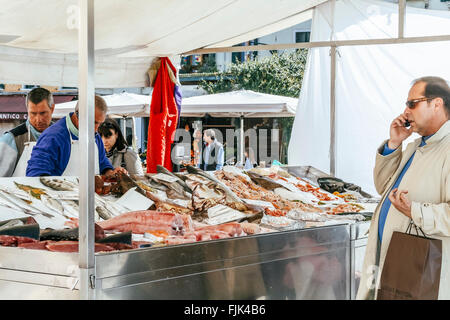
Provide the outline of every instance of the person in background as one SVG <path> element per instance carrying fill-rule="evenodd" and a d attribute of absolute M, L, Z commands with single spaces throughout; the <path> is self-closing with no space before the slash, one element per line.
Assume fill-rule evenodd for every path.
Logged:
<path fill-rule="evenodd" d="M 201 156 L 202 138 L 201 132 L 199 129 L 195 129 L 193 135 L 194 139 L 193 140 L 193 158 L 194 166 L 199 167 L 200 167 L 201 159 L 200 161 Z"/>
<path fill-rule="evenodd" d="M 26 175 L 31 177 L 42 176 L 80 176 L 80 154 L 79 135 L 78 102 L 75 111 L 55 123 L 42 134 L 34 148 L 27 166 Z M 107 105 L 103 98 L 95 95 L 95 142 L 98 148 L 94 148 L 95 152 L 95 174 L 100 174 L 108 176 L 112 176 L 116 173 L 120 172 L 127 173 L 126 170 L 120 167 L 114 169 L 110 162 L 106 157 L 105 153 L 105 149 L 101 138 L 97 132 L 99 125 L 105 120 L 107 111 Z"/>
<path fill-rule="evenodd" d="M 450 106 L 450 87 L 444 79 L 437 77 L 422 77 L 414 81 L 409 93 L 404 112 L 394 119 L 390 126 L 390 137 L 382 143 L 377 152 L 374 173 L 375 187 L 382 198 L 373 215 L 371 223 L 357 299 L 375 299 L 379 283 L 373 284 L 373 279 L 377 279 L 383 268 L 385 257 L 394 231 L 405 232 L 411 220 L 416 226 L 421 228 L 426 235 L 442 241 L 442 263 L 438 299 L 450 299 Z M 410 143 L 402 150 L 402 143 L 414 132 L 418 133 L 421 137 Z M 413 266 L 405 265 L 405 273 Z M 410 128 L 405 127 L 407 123 L 411 124 Z M 378 270 L 378 275 L 373 273 Z"/>
<path fill-rule="evenodd" d="M 206 144 L 204 152 L 203 163 L 201 169 L 207 171 L 222 170 L 224 163 L 224 151 L 223 146 L 220 142 L 216 141 L 215 132 L 211 129 L 205 130 L 203 138 Z"/>
<path fill-rule="evenodd" d="M 102 139 L 106 152 L 106 156 L 114 167 L 121 167 L 126 169 L 129 174 L 142 175 L 144 174 L 141 161 L 136 152 L 130 147 L 128 147 L 118 124 L 114 119 L 108 118 L 98 127 L 98 132 Z"/>
<path fill-rule="evenodd" d="M 26 99 L 26 103 L 28 118 L 26 122 L 5 133 L 0 139 L 0 177 L 25 176 L 27 163 L 31 156 L 32 150 L 42 132 L 52 124 L 52 116 L 55 106 L 53 96 L 50 91 L 44 88 L 35 88 L 28 93 Z"/>
<path fill-rule="evenodd" d="M 249 147 L 248 149 L 247 147 L 244 153 L 245 160 L 244 169 L 251 169 L 255 167 L 256 167 L 256 162 L 254 154 L 253 148 Z"/>

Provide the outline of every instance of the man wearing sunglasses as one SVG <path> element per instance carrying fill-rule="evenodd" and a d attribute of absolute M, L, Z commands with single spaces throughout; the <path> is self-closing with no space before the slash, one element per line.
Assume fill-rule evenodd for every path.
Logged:
<path fill-rule="evenodd" d="M 444 79 L 437 77 L 423 77 L 413 81 L 413 85 L 409 91 L 405 111 L 393 120 L 390 127 L 390 138 L 381 145 L 376 155 L 376 162 L 374 170 L 374 180 L 377 191 L 382 197 L 380 202 L 373 215 L 364 261 L 363 272 L 357 297 L 359 299 L 375 298 L 377 287 L 370 281 L 380 275 L 393 231 L 405 232 L 411 218 L 415 225 L 421 228 L 427 236 L 442 240 L 443 255 L 438 299 L 450 299 L 450 120 L 450 87 Z M 418 133 L 421 137 L 409 143 L 402 152 L 402 143 L 414 132 Z M 378 274 L 374 274 L 373 270 L 378 270 Z"/>

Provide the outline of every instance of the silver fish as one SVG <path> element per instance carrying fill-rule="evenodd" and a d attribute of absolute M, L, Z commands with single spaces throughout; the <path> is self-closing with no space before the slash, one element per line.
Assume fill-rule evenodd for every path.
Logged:
<path fill-rule="evenodd" d="M 41 211 L 30 205 L 26 202 L 12 193 L 10 193 L 4 190 L 0 190 L 0 197 L 2 197 L 2 199 L 7 201 L 12 207 L 18 210 L 23 211 L 28 214 L 39 214 L 42 212 Z"/>
<path fill-rule="evenodd" d="M 229 188 L 223 183 L 216 178 L 210 175 L 204 171 L 198 168 L 191 166 L 187 166 L 187 171 L 192 174 L 196 174 L 208 179 L 211 181 L 215 182 L 218 187 L 225 191 L 226 194 L 235 202 L 242 202 L 242 200 Z"/>
<path fill-rule="evenodd" d="M 68 181 L 64 179 L 48 178 L 44 177 L 40 177 L 40 182 L 44 185 L 52 189 L 59 191 L 73 191 L 77 189 L 78 187 L 75 183 Z"/>
<path fill-rule="evenodd" d="M 75 218 L 78 218 L 79 216 L 79 208 L 78 204 L 74 201 L 68 200 L 62 200 L 60 202 L 64 209 L 64 213 L 68 216 Z"/>
<path fill-rule="evenodd" d="M 112 218 L 112 216 L 108 210 L 105 207 L 101 206 L 97 206 L 96 209 L 96 211 L 101 218 L 105 220 Z"/>
<path fill-rule="evenodd" d="M 123 213 L 130 211 L 128 210 L 119 204 L 118 204 L 114 202 L 105 202 L 105 203 L 104 207 L 114 216 L 118 216 Z"/>
<path fill-rule="evenodd" d="M 65 214 L 64 208 L 60 202 L 60 201 L 54 199 L 50 197 L 45 195 L 41 195 L 41 200 L 46 207 L 55 212 L 62 215 L 67 218 L 69 218 L 70 217 Z"/>
<path fill-rule="evenodd" d="M 176 175 L 174 174 L 164 167 L 160 165 L 157 165 L 157 169 L 156 167 L 157 172 L 165 174 L 177 179 L 176 182 L 178 184 L 187 192 L 192 194 L 192 191 L 186 183 Z"/>

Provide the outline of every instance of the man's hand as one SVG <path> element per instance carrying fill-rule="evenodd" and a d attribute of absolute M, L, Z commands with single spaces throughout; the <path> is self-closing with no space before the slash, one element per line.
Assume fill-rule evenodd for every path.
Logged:
<path fill-rule="evenodd" d="M 398 188 L 394 188 L 391 192 L 388 197 L 392 204 L 395 208 L 406 216 L 410 218 L 412 218 L 411 211 L 411 203 L 407 197 L 406 198 L 406 194 L 409 192 L 405 190 L 398 190 Z"/>
<path fill-rule="evenodd" d="M 125 169 L 121 167 L 116 167 L 114 170 L 110 169 L 109 170 L 105 172 L 105 176 L 110 177 L 120 172 L 121 172 L 128 175 L 128 171 Z"/>
<path fill-rule="evenodd" d="M 402 114 L 395 118 L 391 124 L 390 129 L 390 138 L 388 142 L 388 147 L 391 149 L 396 149 L 401 145 L 403 141 L 409 137 L 412 134 L 413 130 L 411 126 L 408 130 L 405 126 L 404 128 L 404 124 L 407 120 L 406 115 Z"/>

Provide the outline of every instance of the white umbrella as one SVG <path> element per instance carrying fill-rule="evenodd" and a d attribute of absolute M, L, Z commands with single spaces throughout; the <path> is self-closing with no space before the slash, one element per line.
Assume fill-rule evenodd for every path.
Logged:
<path fill-rule="evenodd" d="M 273 95 L 256 92 L 249 90 L 241 90 L 222 93 L 190 97 L 182 100 L 181 115 L 185 117 L 197 117 L 202 116 L 207 113 L 211 116 L 216 117 L 239 117 L 244 116 L 245 118 L 268 117 L 293 117 L 295 116 L 298 99 L 289 97 Z"/>
<path fill-rule="evenodd" d="M 149 116 L 151 95 L 144 95 L 124 92 L 122 93 L 102 96 L 108 105 L 108 110 L 107 114 L 111 117 L 136 117 Z M 77 100 L 58 104 L 55 105 L 55 109 L 53 114 L 53 118 L 61 118 L 74 111 L 77 103 Z"/>

